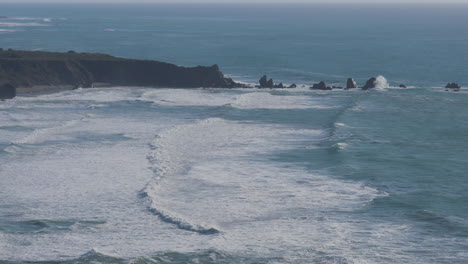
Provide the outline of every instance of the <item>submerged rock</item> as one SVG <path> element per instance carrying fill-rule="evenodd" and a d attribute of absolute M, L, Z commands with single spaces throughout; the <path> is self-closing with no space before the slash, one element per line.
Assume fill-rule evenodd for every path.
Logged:
<path fill-rule="evenodd" d="M 322 81 L 321 82 L 317 84 L 317 83 L 312 85 L 311 89 L 327 90 L 332 90 L 332 88 L 331 87 L 327 87 L 326 83 Z"/>
<path fill-rule="evenodd" d="M 0 85 L 0 99 L 11 99 L 15 97 L 16 95 L 16 89 L 13 85 L 9 84 L 2 84 L 4 85 Z"/>
<path fill-rule="evenodd" d="M 371 77 L 373 78 L 370 78 L 362 88 L 362 89 L 366 90 L 371 89 L 376 87 L 376 83 L 377 79 L 375 77 Z"/>
<path fill-rule="evenodd" d="M 283 84 L 284 83 L 281 83 L 277 85 L 274 85 L 274 88 L 285 88 Z"/>
<path fill-rule="evenodd" d="M 348 89 L 357 88 L 357 84 L 354 79 L 350 78 L 348 78 L 347 81 L 346 89 Z"/>
<path fill-rule="evenodd" d="M 292 84 L 287 88 L 295 88 L 298 86 L 296 84 Z"/>
<path fill-rule="evenodd" d="M 399 87 L 402 88 L 407 88 L 407 86 L 403 84 L 400 84 Z"/>

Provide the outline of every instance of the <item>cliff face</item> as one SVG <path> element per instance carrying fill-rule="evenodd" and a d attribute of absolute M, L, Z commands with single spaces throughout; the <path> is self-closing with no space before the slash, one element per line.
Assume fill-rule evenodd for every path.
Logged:
<path fill-rule="evenodd" d="M 139 60 L 119 58 L 103 54 L 75 53 L 76 52 L 61 53 L 34 51 L 28 51 L 0 50 L 0 92 L 6 84 L 16 87 L 53 86 L 70 85 L 76 87 L 91 87 L 93 83 L 104 83 L 115 86 L 136 86 L 169 87 L 187 88 L 202 87 L 231 88 L 240 86 L 229 78 L 225 78 L 217 65 L 209 67 L 180 67 L 172 64 L 147 60 Z"/>

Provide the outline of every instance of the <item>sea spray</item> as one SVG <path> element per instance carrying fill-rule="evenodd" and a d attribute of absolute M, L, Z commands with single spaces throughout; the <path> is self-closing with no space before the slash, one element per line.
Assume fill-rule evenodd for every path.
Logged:
<path fill-rule="evenodd" d="M 376 77 L 376 79 L 374 83 L 376 89 L 383 89 L 390 88 L 389 84 L 387 80 L 384 76 L 380 75 L 381 76 Z"/>

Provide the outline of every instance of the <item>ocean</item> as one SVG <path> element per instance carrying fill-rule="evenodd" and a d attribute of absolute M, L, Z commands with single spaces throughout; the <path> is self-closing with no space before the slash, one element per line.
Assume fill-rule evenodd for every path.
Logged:
<path fill-rule="evenodd" d="M 29 50 L 99 52 L 130 58 L 151 59 L 189 66 L 218 64 L 223 72 L 237 81 L 254 84 L 264 73 L 278 82 L 299 84 L 296 89 L 182 89 L 122 87 L 87 89 L 23 96 L 0 102 L 0 263 L 293 263 L 468 263 L 468 112 L 468 92 L 445 92 L 444 85 L 452 81 L 468 87 L 468 5 L 302 5 L 166 4 L 154 5 L 0 4 L 0 21 L 0 47 Z M 367 79 L 381 75 L 379 87 L 368 91 L 358 89 L 325 91 L 309 90 L 312 83 L 324 81 L 331 85 L 344 86 L 347 78 L 352 76 L 362 86 Z M 397 88 L 400 84 L 408 85 L 407 89 Z"/>

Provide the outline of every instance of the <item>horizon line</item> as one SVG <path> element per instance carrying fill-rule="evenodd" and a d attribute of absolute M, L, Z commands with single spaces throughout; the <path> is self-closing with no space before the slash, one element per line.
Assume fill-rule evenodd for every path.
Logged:
<path fill-rule="evenodd" d="M 182 1 L 165 2 L 143 1 L 121 1 L 117 0 L 115 1 L 97 0 L 93 1 L 89 0 L 85 1 L 69 1 L 65 2 L 51 1 L 42 1 L 38 2 L 34 1 L 28 1 L 8 0 L 6 1 L 0 1 L 0 4 L 75 4 L 127 4 L 131 5 L 136 4 L 156 4 L 169 5 L 190 4 L 194 5 L 201 4 L 223 5 L 227 4 L 234 5 L 364 5 L 362 4 L 371 5 L 435 5 L 439 6 L 450 5 L 468 5 L 468 2 L 453 1 L 441 3 L 439 2 L 421 2 L 417 1 L 385 2 L 369 2 L 365 1 L 353 2 L 328 2 L 324 1 L 316 2 L 295 1 L 286 3 L 282 2 L 274 1 L 273 2 L 257 1 L 242 2 L 236 1 L 221 2 L 212 0 L 196 2 Z"/>

